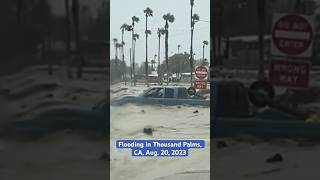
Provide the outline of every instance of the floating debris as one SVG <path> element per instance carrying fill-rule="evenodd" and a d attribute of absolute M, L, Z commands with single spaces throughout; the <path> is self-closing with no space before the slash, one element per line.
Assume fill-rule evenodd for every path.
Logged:
<path fill-rule="evenodd" d="M 154 128 L 150 127 L 144 127 L 143 133 L 144 132 L 145 134 L 152 135 L 153 134 Z"/>
<path fill-rule="evenodd" d="M 281 154 L 278 153 L 268 158 L 266 161 L 268 163 L 282 162 L 283 160 L 283 158 Z"/>

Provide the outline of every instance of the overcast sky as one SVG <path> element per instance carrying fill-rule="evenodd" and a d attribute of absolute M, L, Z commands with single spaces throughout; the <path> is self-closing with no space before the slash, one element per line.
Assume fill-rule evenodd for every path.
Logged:
<path fill-rule="evenodd" d="M 153 59 L 155 54 L 158 52 L 158 44 L 157 29 L 160 27 L 164 27 L 165 22 L 162 16 L 167 13 L 172 13 L 175 17 L 175 22 L 169 24 L 169 56 L 177 52 L 177 45 L 181 44 L 180 52 L 190 52 L 190 0 L 110 0 L 110 36 L 111 44 L 114 37 L 121 41 L 121 35 L 120 26 L 125 23 L 131 25 L 131 17 L 136 16 L 140 18 L 139 23 L 135 25 L 135 32 L 140 35 L 140 39 L 137 40 L 136 47 L 136 62 L 140 64 L 145 61 L 145 17 L 143 11 L 146 7 L 150 7 L 153 11 L 153 17 L 148 18 L 148 27 L 152 32 L 152 34 L 148 36 L 148 52 L 149 60 Z M 196 59 L 202 58 L 202 42 L 206 40 L 210 43 L 210 0 L 195 0 L 194 13 L 196 13 L 200 16 L 200 20 L 203 20 L 207 22 L 201 21 L 195 24 L 194 39 L 194 51 Z M 131 43 L 131 32 L 125 32 L 124 38 L 125 44 L 125 62 L 129 62 Z M 164 38 L 161 38 L 161 60 L 164 60 Z M 209 59 L 210 46 L 205 48 L 205 58 Z M 111 58 L 114 58 L 115 51 L 113 46 L 110 46 L 110 54 Z"/>

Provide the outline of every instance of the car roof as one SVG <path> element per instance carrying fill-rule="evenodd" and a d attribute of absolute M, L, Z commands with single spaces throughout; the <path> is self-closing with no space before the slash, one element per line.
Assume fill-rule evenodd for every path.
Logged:
<path fill-rule="evenodd" d="M 153 87 L 149 87 L 152 88 L 187 88 L 183 86 L 151 86 Z"/>

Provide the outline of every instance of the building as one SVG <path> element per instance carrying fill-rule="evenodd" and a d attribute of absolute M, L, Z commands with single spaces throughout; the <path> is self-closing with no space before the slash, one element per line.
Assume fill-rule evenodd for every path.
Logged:
<path fill-rule="evenodd" d="M 225 59 L 224 58 L 223 65 L 228 66 L 256 66 L 258 65 L 259 55 L 259 45 L 258 36 L 256 35 L 249 35 L 247 36 L 239 36 L 231 37 L 229 40 L 229 48 L 228 55 L 225 57 L 229 57 Z M 264 36 L 265 56 L 265 60 L 268 60 L 270 56 L 270 49 L 271 37 L 270 35 L 266 35 Z"/>

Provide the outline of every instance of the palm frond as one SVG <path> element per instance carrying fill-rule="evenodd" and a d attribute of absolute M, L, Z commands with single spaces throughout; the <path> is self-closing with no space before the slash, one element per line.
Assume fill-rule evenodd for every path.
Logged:
<path fill-rule="evenodd" d="M 134 16 L 132 17 L 132 21 L 138 23 L 140 19 L 138 17 Z"/>
<path fill-rule="evenodd" d="M 192 18 L 194 22 L 195 21 L 196 22 L 200 20 L 200 18 L 198 14 L 193 14 Z"/>
<path fill-rule="evenodd" d="M 150 34 L 151 34 L 151 31 L 150 30 L 146 30 L 145 33 Z"/>
<path fill-rule="evenodd" d="M 135 33 L 134 35 L 133 33 L 133 38 L 135 39 L 139 39 L 139 34 Z"/>
<path fill-rule="evenodd" d="M 148 6 L 144 11 L 144 12 L 146 15 L 147 16 L 153 16 L 153 13 L 152 8 L 151 10 Z"/>

